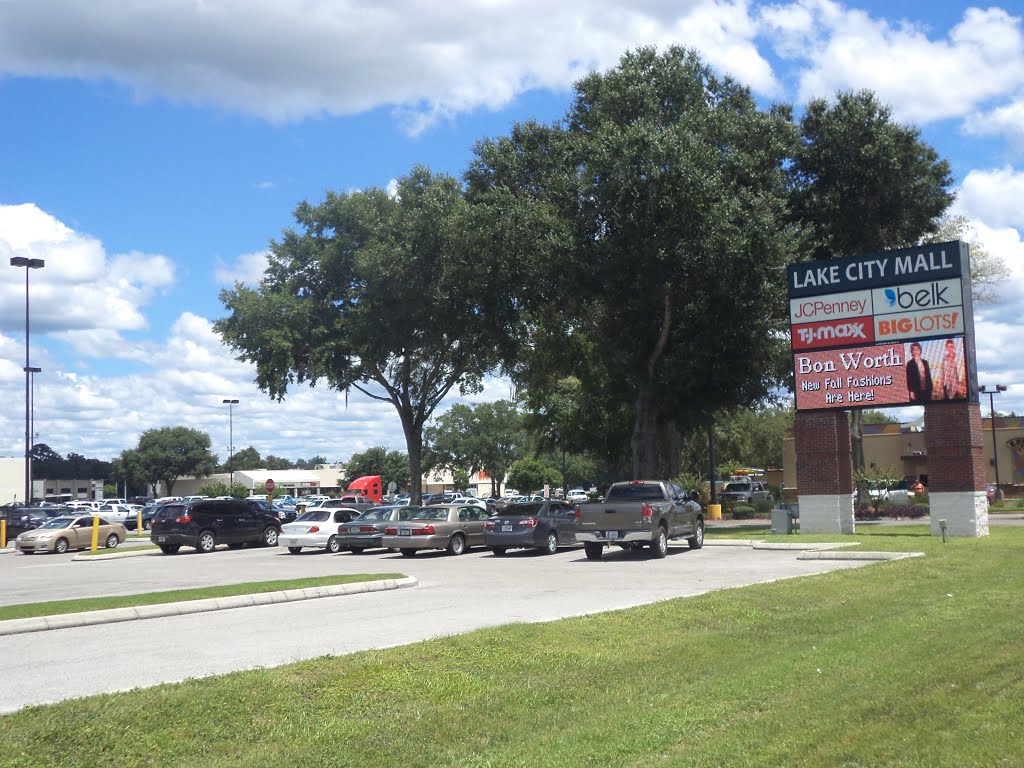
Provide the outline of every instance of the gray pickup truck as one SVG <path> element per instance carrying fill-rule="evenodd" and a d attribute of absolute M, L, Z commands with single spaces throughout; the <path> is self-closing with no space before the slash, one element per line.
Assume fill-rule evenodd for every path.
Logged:
<path fill-rule="evenodd" d="M 615 545 L 625 549 L 637 549 L 649 544 L 653 558 L 665 558 L 669 539 L 686 538 L 691 549 L 701 549 L 704 539 L 704 521 L 701 507 L 678 485 L 669 481 L 635 480 L 611 484 L 603 501 L 576 505 L 576 539 L 583 543 L 587 558 L 593 560 L 601 559 L 605 546 Z"/>

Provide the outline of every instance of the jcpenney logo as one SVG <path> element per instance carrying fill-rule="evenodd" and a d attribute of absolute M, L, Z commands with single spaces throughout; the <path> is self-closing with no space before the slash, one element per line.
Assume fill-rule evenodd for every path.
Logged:
<path fill-rule="evenodd" d="M 794 326 L 792 330 L 792 346 L 794 350 L 800 350 L 827 347 L 841 346 L 845 344 L 858 344 L 874 341 L 874 326 L 871 318 L 855 318 L 850 320 L 830 321 Z"/>
<path fill-rule="evenodd" d="M 860 317 L 871 313 L 871 292 L 866 290 L 811 298 L 793 299 L 790 302 L 791 323 L 795 325 L 808 323 L 812 322 Z"/>
<path fill-rule="evenodd" d="M 872 296 L 875 315 L 899 313 L 921 310 L 940 310 L 962 306 L 961 282 L 956 279 L 878 289 L 874 290 Z"/>

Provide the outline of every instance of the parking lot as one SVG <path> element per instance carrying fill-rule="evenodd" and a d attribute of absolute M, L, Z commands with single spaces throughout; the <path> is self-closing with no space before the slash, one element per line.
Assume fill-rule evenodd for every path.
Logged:
<path fill-rule="evenodd" d="M 645 553 L 610 551 L 602 561 L 587 561 L 581 549 L 567 548 L 550 557 L 519 550 L 498 558 L 482 548 L 456 558 L 434 551 L 409 558 L 378 550 L 358 555 L 307 551 L 294 556 L 282 548 L 256 548 L 200 554 L 187 549 L 172 557 L 157 553 L 107 560 L 73 561 L 73 554 L 24 556 L 7 552 L 0 556 L 1 604 L 6 604 L 345 573 L 399 573 L 417 578 L 418 586 L 408 589 L 8 636 L 3 641 L 8 662 L 0 689 L 0 713 L 27 705 L 324 656 L 391 646 L 513 622 L 538 622 L 623 608 L 677 597 L 866 565 L 866 560 L 801 560 L 799 550 L 765 550 L 742 546 L 709 546 L 696 551 L 674 542 L 664 560 L 650 560 Z M 75 674 L 39 676 L 37 670 L 59 660 Z"/>

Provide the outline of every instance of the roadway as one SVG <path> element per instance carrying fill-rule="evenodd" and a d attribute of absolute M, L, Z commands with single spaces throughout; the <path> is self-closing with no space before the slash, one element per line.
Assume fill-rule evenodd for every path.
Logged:
<path fill-rule="evenodd" d="M 174 557 L 155 553 L 109 560 L 73 561 L 73 554 L 28 556 L 6 552 L 0 558 L 1 604 L 143 592 L 217 584 L 349 573 L 399 573 L 417 578 L 419 585 L 413 588 L 102 625 L 50 630 L 0 638 L 5 661 L 0 697 L 0 714 L 30 705 L 308 659 L 400 645 L 515 622 L 543 622 L 775 580 L 807 576 L 869 564 L 863 560 L 801 560 L 799 550 L 760 550 L 745 546 L 709 546 L 693 552 L 683 543 L 673 543 L 665 560 L 649 560 L 645 554 L 611 551 L 599 562 L 587 561 L 579 548 L 565 549 L 550 557 L 516 550 L 501 558 L 479 549 L 457 558 L 438 553 L 423 553 L 411 559 L 380 551 L 354 555 L 307 551 L 295 556 L 280 548 L 225 550 L 206 555 L 184 550 Z"/>

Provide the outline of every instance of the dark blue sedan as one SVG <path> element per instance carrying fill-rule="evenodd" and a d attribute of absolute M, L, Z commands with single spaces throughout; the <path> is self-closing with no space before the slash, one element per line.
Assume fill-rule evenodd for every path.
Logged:
<path fill-rule="evenodd" d="M 515 548 L 537 549 L 547 554 L 554 554 L 560 546 L 576 545 L 574 508 L 561 501 L 545 500 L 511 504 L 485 522 L 485 543 L 495 555 L 503 555 L 508 549 Z"/>

